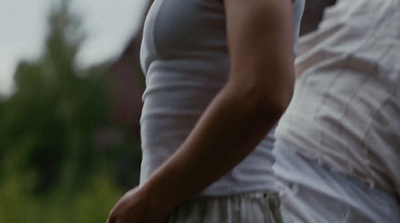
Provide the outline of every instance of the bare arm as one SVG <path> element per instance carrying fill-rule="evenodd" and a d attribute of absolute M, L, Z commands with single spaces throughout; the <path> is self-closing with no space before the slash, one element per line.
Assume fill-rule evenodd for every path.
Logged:
<path fill-rule="evenodd" d="M 212 183 L 225 174 L 241 161 L 251 152 L 278 120 L 286 108 L 291 98 L 294 80 L 293 67 L 293 22 L 291 0 L 225 0 L 225 5 L 227 17 L 227 30 L 231 68 L 229 81 L 208 107 L 189 136 L 173 156 L 168 159 L 149 179 L 149 180 L 134 193 L 135 199 L 139 199 L 138 194 L 154 209 L 162 213 L 169 213 L 174 207 L 200 192 Z M 118 213 L 118 204 L 112 213 Z M 125 201 L 123 205 L 127 206 L 129 202 Z"/>

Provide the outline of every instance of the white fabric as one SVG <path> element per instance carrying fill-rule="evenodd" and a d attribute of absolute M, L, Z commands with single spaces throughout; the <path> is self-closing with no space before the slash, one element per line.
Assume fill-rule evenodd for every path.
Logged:
<path fill-rule="evenodd" d="M 282 204 L 282 214 L 287 216 L 292 223 L 400 223 L 400 204 L 396 197 L 392 194 L 376 187 L 370 187 L 356 179 L 353 179 L 337 172 L 333 172 L 326 166 L 316 161 L 307 159 L 301 155 L 292 147 L 277 139 L 274 154 L 276 158 L 276 163 L 273 167 L 277 177 L 277 186 L 279 191 Z"/>
<path fill-rule="evenodd" d="M 170 216 L 167 223 L 281 223 L 282 219 L 279 208 L 280 205 L 277 193 L 270 194 L 261 192 L 254 192 L 252 193 L 240 194 L 232 196 L 212 197 L 202 197 L 191 200 L 178 207 Z"/>
<path fill-rule="evenodd" d="M 347 175 L 355 176 L 372 186 L 376 185 L 399 196 L 400 192 L 400 24 L 400 0 L 339 0 L 337 4 L 327 9 L 318 30 L 300 39 L 299 44 L 299 56 L 296 62 L 296 70 L 298 77 L 292 102 L 280 122 L 276 132 L 277 137 L 293 145 L 304 155 L 312 159 L 324 162 L 331 168 Z"/>
<path fill-rule="evenodd" d="M 226 30 L 225 11 L 223 3 L 217 0 L 155 0 L 149 12 L 145 23 L 141 53 L 141 64 L 146 77 L 146 89 L 143 97 L 144 105 L 141 120 L 141 131 L 143 156 L 141 170 L 141 183 L 145 182 L 151 174 L 157 168 L 177 150 L 187 137 L 201 115 L 211 101 L 226 83 L 229 75 L 229 60 L 226 36 Z M 206 195 L 221 195 L 274 189 L 274 184 L 272 166 L 274 160 L 271 152 L 274 140 L 273 134 L 269 133 L 265 138 L 249 156 L 229 173 L 213 184 L 201 194 Z M 296 38 L 305 0 L 297 0 L 294 5 Z"/>

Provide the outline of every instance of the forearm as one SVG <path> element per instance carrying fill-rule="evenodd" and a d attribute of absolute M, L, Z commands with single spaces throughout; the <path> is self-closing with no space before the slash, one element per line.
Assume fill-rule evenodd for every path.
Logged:
<path fill-rule="evenodd" d="M 185 142 L 169 160 L 156 171 L 144 186 L 145 190 L 149 191 L 150 196 L 156 199 L 155 203 L 167 204 L 165 208 L 170 209 L 191 197 L 199 193 L 213 182 L 224 175 L 248 155 L 256 146 L 277 121 L 281 113 L 281 109 L 277 111 L 276 106 L 271 105 L 270 109 L 260 106 L 258 102 L 244 98 L 243 94 L 238 93 L 228 86 L 223 89 L 212 102 L 199 121 Z"/>

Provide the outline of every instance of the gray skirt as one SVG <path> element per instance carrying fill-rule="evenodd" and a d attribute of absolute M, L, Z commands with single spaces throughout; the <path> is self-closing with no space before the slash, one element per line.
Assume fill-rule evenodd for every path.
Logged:
<path fill-rule="evenodd" d="M 280 203 L 278 194 L 274 192 L 253 192 L 251 193 L 245 193 L 236 195 L 215 197 L 198 197 L 187 202 L 178 207 L 169 217 L 167 223 L 283 223 L 280 211 Z"/>

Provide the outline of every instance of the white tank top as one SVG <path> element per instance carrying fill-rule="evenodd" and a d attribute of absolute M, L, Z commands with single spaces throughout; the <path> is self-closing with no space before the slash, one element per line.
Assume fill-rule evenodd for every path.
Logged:
<path fill-rule="evenodd" d="M 142 150 L 143 154 L 141 170 L 141 183 L 145 182 L 151 174 L 157 168 L 177 150 L 187 137 L 197 121 L 208 105 L 228 80 L 230 63 L 227 49 L 225 10 L 223 3 L 216 0 L 155 0 L 149 12 L 145 23 L 141 53 L 141 65 L 146 77 L 146 89 L 143 96 L 144 105 L 141 120 Z M 271 151 L 274 141 L 273 134 L 269 133 L 251 154 L 231 171 L 204 191 L 202 195 L 224 195 L 261 190 L 269 190 L 274 188 L 272 165 L 274 161 Z M 304 0 L 297 0 L 294 6 L 296 30 L 296 40 L 298 35 L 300 19 L 304 5 Z"/>

